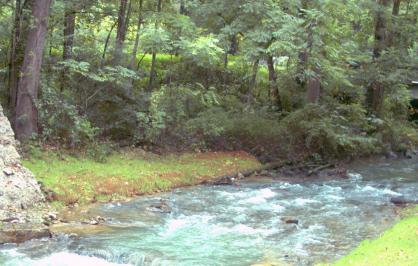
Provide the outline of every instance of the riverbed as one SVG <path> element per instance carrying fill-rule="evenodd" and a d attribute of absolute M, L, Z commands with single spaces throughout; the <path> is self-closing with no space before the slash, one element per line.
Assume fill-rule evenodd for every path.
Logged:
<path fill-rule="evenodd" d="M 347 179 L 314 178 L 306 180 L 283 178 L 273 172 L 270 177 L 251 178 L 232 186 L 200 186 L 177 189 L 173 192 L 138 198 L 126 203 L 111 203 L 98 206 L 90 210 L 92 214 L 104 217 L 108 225 L 107 229 L 91 235 L 60 235 L 50 239 L 33 240 L 19 245 L 5 245 L 0 248 L 0 265 L 10 266 L 45 265 L 61 266 L 68 265 L 153 265 L 214 266 L 218 265 L 243 266 L 269 261 L 286 263 L 290 265 L 312 265 L 318 262 L 332 262 L 343 256 L 358 245 L 362 240 L 375 237 L 395 223 L 398 219 L 399 208 L 389 202 L 394 197 L 418 198 L 418 160 L 414 160 L 382 161 L 353 166 Z"/>

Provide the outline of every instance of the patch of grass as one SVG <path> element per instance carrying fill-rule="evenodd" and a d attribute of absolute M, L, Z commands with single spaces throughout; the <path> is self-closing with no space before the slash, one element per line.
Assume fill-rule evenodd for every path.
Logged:
<path fill-rule="evenodd" d="M 377 239 L 372 241 L 368 240 L 363 241 L 357 248 L 348 255 L 332 265 L 337 266 L 345 266 L 349 265 L 362 266 L 390 266 L 394 265 L 401 266 L 413 266 L 418 265 L 418 206 L 412 208 L 406 209 L 402 216 L 407 217 L 385 232 Z"/>
<path fill-rule="evenodd" d="M 253 157 L 243 152 L 225 152 L 160 156 L 152 156 L 148 154 L 131 151 L 116 153 L 110 156 L 105 163 L 99 163 L 85 156 L 76 157 L 49 152 L 40 157 L 24 160 L 23 164 L 35 174 L 38 180 L 44 184 L 45 188 L 54 191 L 58 202 L 56 205 L 64 204 L 69 205 L 77 203 L 84 204 L 91 202 L 116 200 L 139 195 L 169 190 L 176 187 L 196 184 L 202 181 L 226 174 L 247 170 L 260 166 L 259 162 Z"/>

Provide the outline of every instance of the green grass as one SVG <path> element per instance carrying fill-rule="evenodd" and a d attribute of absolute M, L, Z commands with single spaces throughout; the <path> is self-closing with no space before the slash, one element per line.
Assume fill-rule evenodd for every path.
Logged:
<path fill-rule="evenodd" d="M 42 182 L 46 188 L 55 192 L 56 205 L 68 205 L 76 203 L 83 204 L 96 201 L 105 201 L 121 199 L 138 195 L 169 190 L 176 187 L 196 184 L 208 179 L 226 174 L 254 168 L 260 166 L 259 162 L 253 157 L 245 153 L 238 152 L 232 153 L 210 153 L 157 156 L 131 151 L 116 153 L 110 156 L 105 163 L 99 163 L 84 156 L 77 158 L 67 155 L 59 155 L 52 153 L 44 154 L 38 158 L 24 160 L 23 164 L 35 174 L 38 180 Z"/>
<path fill-rule="evenodd" d="M 349 265 L 362 266 L 418 266 L 418 207 L 407 209 L 402 216 L 407 216 L 393 227 L 385 232 L 378 238 L 372 241 L 368 240 L 363 241 L 357 248 L 348 255 L 335 263 L 334 266 L 345 266 Z"/>

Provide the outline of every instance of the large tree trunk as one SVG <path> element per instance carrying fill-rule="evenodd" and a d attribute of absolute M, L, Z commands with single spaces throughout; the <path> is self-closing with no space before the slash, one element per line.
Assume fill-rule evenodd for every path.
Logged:
<path fill-rule="evenodd" d="M 156 71 L 155 71 L 157 59 L 157 51 L 153 50 L 152 53 L 152 59 L 150 73 L 149 81 L 147 90 L 150 92 L 152 89 L 154 84 L 154 80 L 156 75 Z M 162 0 L 158 0 L 157 5 L 157 11 L 158 15 L 161 11 L 162 7 Z M 158 18 L 155 25 L 156 29 L 158 26 Z"/>
<path fill-rule="evenodd" d="M 389 0 L 378 0 L 379 4 L 379 9 L 377 12 L 375 22 L 374 44 L 373 55 L 375 60 L 379 58 L 382 52 L 387 46 L 387 23 L 385 14 L 385 10 L 389 4 Z M 368 87 L 366 95 L 366 103 L 368 108 L 370 112 L 378 116 L 381 115 L 382 108 L 383 106 L 385 89 L 383 84 L 378 80 L 376 80 Z"/>
<path fill-rule="evenodd" d="M 11 40 L 9 58 L 8 86 L 9 88 L 8 107 L 12 114 L 12 117 L 14 117 L 17 100 L 18 82 L 19 84 L 20 71 L 24 58 L 25 45 L 30 17 L 26 14 L 30 12 L 29 9 L 29 1 L 25 1 L 22 4 L 22 0 L 16 0 L 15 5 L 15 9 L 13 30 Z M 14 122 L 12 119 L 12 123 L 14 126 Z"/>
<path fill-rule="evenodd" d="M 138 51 L 139 44 L 140 32 L 143 21 L 143 11 L 142 13 L 143 7 L 143 0 L 140 0 L 139 3 L 139 12 L 137 25 L 137 29 L 135 41 L 134 46 L 132 52 L 132 57 L 130 63 L 130 69 L 134 69 L 135 65 L 136 58 Z"/>
<path fill-rule="evenodd" d="M 275 71 L 274 61 L 273 56 L 269 55 L 267 58 L 267 62 L 269 74 L 269 92 L 270 98 L 272 105 L 276 106 L 280 108 L 281 108 L 281 102 L 278 84 L 277 83 L 277 75 Z"/>
<path fill-rule="evenodd" d="M 23 64 L 21 70 L 22 74 L 19 81 L 17 98 L 16 115 L 15 125 L 16 135 L 19 140 L 25 140 L 38 132 L 37 119 L 37 109 L 35 105 L 37 100 L 41 66 L 43 53 L 47 31 L 49 11 L 51 0 L 37 0 L 32 2 L 32 8 L 33 24 L 29 31 L 25 52 Z"/>
<path fill-rule="evenodd" d="M 120 60 L 122 53 L 123 45 L 125 40 L 127 27 L 126 22 L 126 20 L 127 0 L 120 0 L 119 13 L 118 12 L 117 30 L 116 41 L 114 51 L 114 59 L 116 63 Z"/>
<path fill-rule="evenodd" d="M 63 56 L 63 60 L 71 59 L 72 57 L 72 53 L 74 40 L 75 26 L 76 14 L 70 1 L 68 1 L 67 3 L 66 1 L 64 24 L 64 33 Z"/>

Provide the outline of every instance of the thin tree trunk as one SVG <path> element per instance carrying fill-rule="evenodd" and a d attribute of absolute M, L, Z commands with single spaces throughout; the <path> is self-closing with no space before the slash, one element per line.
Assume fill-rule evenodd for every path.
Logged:
<path fill-rule="evenodd" d="M 309 77 L 307 87 L 307 102 L 310 103 L 316 103 L 319 101 L 321 90 L 321 84 L 320 71 L 318 67 L 315 67 L 314 70 L 314 75 L 313 77 Z"/>
<path fill-rule="evenodd" d="M 70 1 L 68 1 L 67 3 L 66 1 L 66 6 L 64 24 L 64 33 L 63 56 L 63 60 L 71 59 L 72 57 L 72 53 L 74 40 L 75 26 L 76 15 L 75 11 L 74 11 Z"/>
<path fill-rule="evenodd" d="M 399 15 L 400 6 L 401 0 L 393 0 L 393 4 L 392 15 L 397 16 Z"/>
<path fill-rule="evenodd" d="M 139 3 L 139 13 L 137 25 L 137 29 L 135 41 L 134 46 L 132 52 L 132 56 L 130 64 L 130 69 L 134 69 L 135 65 L 136 58 L 138 51 L 139 44 L 140 32 L 143 21 L 143 12 L 142 14 L 143 6 L 143 0 L 140 0 Z"/>
<path fill-rule="evenodd" d="M 37 101 L 43 52 L 44 48 L 47 31 L 49 11 L 51 0 L 37 0 L 32 2 L 32 15 L 34 19 L 34 25 L 30 28 L 27 40 L 23 65 L 21 70 L 22 74 L 19 81 L 17 100 L 15 128 L 16 130 L 16 137 L 20 140 L 26 140 L 34 134 L 38 133 L 36 100 Z"/>
<path fill-rule="evenodd" d="M 229 64 L 228 60 L 228 56 L 230 54 L 226 51 L 224 55 L 224 68 L 227 69 L 228 67 L 228 62 Z"/>
<path fill-rule="evenodd" d="M 306 83 L 305 75 L 305 71 L 307 67 L 308 57 L 309 57 L 308 52 L 309 48 L 313 45 L 310 43 L 312 39 L 312 30 L 308 26 L 307 46 L 306 48 L 302 48 L 299 52 L 298 56 L 298 60 L 296 77 L 296 81 L 301 87 L 305 87 Z M 304 11 L 308 9 L 308 1 L 306 0 L 302 0 L 300 12 L 299 10 L 299 17 L 302 19 L 306 20 L 306 11 Z M 307 22 L 304 22 L 303 27 L 304 29 L 307 25 Z"/>
<path fill-rule="evenodd" d="M 388 39 L 387 43 L 388 47 L 390 47 L 394 45 L 395 39 L 400 35 L 397 33 L 396 26 L 396 18 L 399 14 L 401 0 L 393 0 L 392 15 L 392 21 L 390 31 L 388 34 Z"/>
<path fill-rule="evenodd" d="M 374 43 L 374 47 L 373 54 L 375 60 L 379 58 L 382 52 L 387 46 L 387 27 L 386 23 L 385 10 L 389 4 L 389 0 L 379 0 L 379 10 L 377 11 L 375 23 Z M 381 81 L 376 80 L 368 87 L 366 95 L 367 106 L 370 112 L 380 117 L 382 110 L 384 99 L 385 88 Z"/>
<path fill-rule="evenodd" d="M 277 76 L 275 71 L 274 60 L 273 56 L 269 55 L 268 54 L 267 61 L 268 68 L 269 74 L 269 90 L 270 98 L 272 105 L 277 106 L 281 109 L 281 102 L 279 90 L 277 82 Z"/>
<path fill-rule="evenodd" d="M 102 56 L 102 64 L 104 64 L 105 59 L 107 51 L 109 44 L 110 38 L 113 31 L 113 30 L 117 24 L 117 20 L 112 26 L 108 34 L 106 39 L 104 48 Z"/>
<path fill-rule="evenodd" d="M 154 50 L 156 49 L 153 49 L 152 54 L 152 60 L 150 72 L 150 76 L 147 90 L 150 92 L 152 91 L 154 80 L 156 75 L 155 71 L 157 58 L 157 51 Z M 157 5 L 157 12 L 158 14 L 161 13 L 162 5 L 162 0 L 158 0 Z M 158 25 L 158 18 L 155 24 L 155 28 L 157 29 Z"/>
<path fill-rule="evenodd" d="M 185 0 L 180 0 L 180 9 L 179 11 L 181 15 L 187 15 L 187 10 L 185 4 Z"/>
<path fill-rule="evenodd" d="M 235 34 L 231 39 L 229 53 L 232 55 L 236 55 L 238 51 L 239 46 L 237 37 Z"/>
<path fill-rule="evenodd" d="M 254 92 L 256 84 L 257 76 L 259 65 L 259 59 L 256 59 L 254 63 L 253 62 L 252 72 L 252 76 L 249 84 L 248 95 L 247 97 L 248 101 L 247 103 L 250 105 L 253 103 L 254 99 Z"/>

